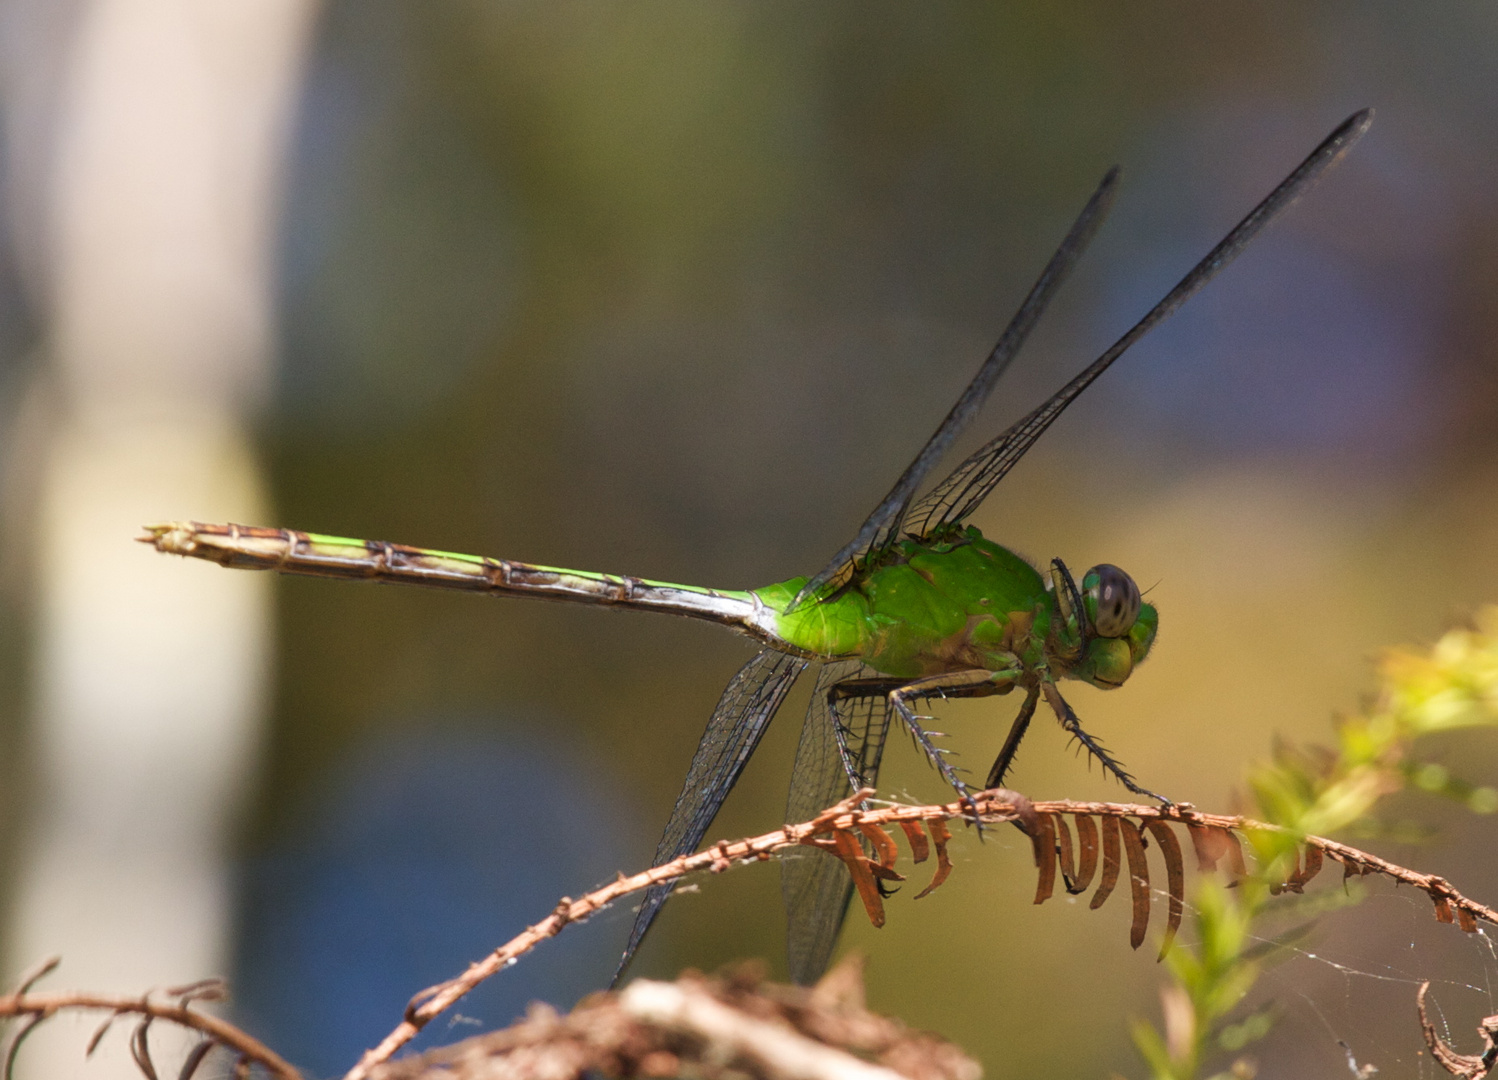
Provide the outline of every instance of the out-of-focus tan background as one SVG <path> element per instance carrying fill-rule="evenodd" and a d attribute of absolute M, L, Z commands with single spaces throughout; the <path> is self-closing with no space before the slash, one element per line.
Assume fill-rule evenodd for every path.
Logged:
<path fill-rule="evenodd" d="M 62 951 L 67 984 L 136 989 L 228 970 L 239 988 L 238 1016 L 317 1076 L 341 1070 L 395 1022 L 406 999 L 594 882 L 647 863 L 707 714 L 747 647 L 715 628 L 644 616 L 251 575 L 162 559 L 130 539 L 147 520 L 224 517 L 740 589 L 811 571 L 847 537 L 946 411 L 1105 168 L 1124 166 L 1114 216 L 968 444 L 1034 406 L 1132 322 L 1339 121 L 1366 104 L 1380 115 L 1354 154 L 1207 291 L 1092 388 L 974 519 L 992 536 L 1035 558 L 1124 565 L 1162 611 L 1156 654 L 1120 692 L 1073 691 L 1081 717 L 1152 788 L 1217 809 L 1277 736 L 1314 740 L 1371 688 L 1370 660 L 1382 644 L 1427 640 L 1498 592 L 1498 186 L 1498 17 L 1482 3 L 799 5 L 236 2 L 7 0 L 2 6 L 5 224 L 0 240 L 0 403 L 6 431 L 0 741 L 5 971 Z M 853 923 L 844 944 L 867 951 L 872 1005 L 963 1042 L 995 1077 L 1141 1075 L 1126 1019 L 1155 1015 L 1159 968 L 1125 947 L 1124 911 L 1031 905 L 1028 853 L 1004 834 L 957 841 L 954 880 L 917 906 L 897 897 L 884 931 Z M 1315 959 L 1266 984 L 1286 1018 L 1258 1052 L 1268 1075 L 1335 1075 L 1353 1059 L 1401 1076 L 1420 1072 L 1410 979 L 1442 967 L 1454 990 L 1486 984 L 1492 957 L 1409 958 L 1414 913 L 1389 900 L 1329 921 Z M 783 967 L 777 874 L 768 867 L 713 879 L 671 903 L 634 969 L 645 976 L 759 955 Z M 463 1006 L 475 1023 L 502 1025 L 535 996 L 565 1005 L 608 978 L 630 916 L 623 910 L 568 932 Z M 780 824 L 802 695 L 769 734 L 711 835 L 758 833 Z M 1442 829 L 1426 846 L 1382 846 L 1482 898 L 1498 896 L 1491 824 L 1410 806 Z M 1038 723 L 1011 781 L 1034 797 L 1118 795 Z M 993 700 L 943 708 L 954 743 L 980 774 L 1004 735 L 1013 703 Z M 883 781 L 891 793 L 940 798 L 941 786 L 895 737 Z M 1491 783 L 1498 753 L 1477 737 L 1444 749 L 1454 769 Z M 70 1035 L 37 1049 L 30 1076 L 81 1070 Z"/>

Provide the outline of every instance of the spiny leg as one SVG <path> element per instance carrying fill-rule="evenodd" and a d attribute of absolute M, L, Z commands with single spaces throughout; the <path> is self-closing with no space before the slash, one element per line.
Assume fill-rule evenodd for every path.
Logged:
<path fill-rule="evenodd" d="M 889 691 L 888 696 L 890 703 L 905 724 L 913 739 L 944 779 L 956 791 L 976 824 L 978 820 L 977 806 L 971 795 L 969 787 L 946 758 L 948 751 L 937 748 L 932 741 L 933 735 L 923 728 L 917 715 L 911 707 L 911 701 L 934 696 L 966 698 L 988 696 L 998 692 L 1000 684 L 995 682 L 995 673 L 984 669 L 971 669 L 964 671 L 946 673 L 913 680 Z"/>
<path fill-rule="evenodd" d="M 1060 558 L 1053 558 L 1051 565 L 1052 585 L 1064 620 L 1075 628 L 1077 635 L 1076 657 L 1086 655 L 1093 636 L 1093 629 L 1087 616 L 1083 598 L 1069 569 Z"/>
<path fill-rule="evenodd" d="M 874 696 L 885 697 L 904 723 L 917 744 L 949 785 L 953 787 L 972 811 L 976 809 L 967 785 L 945 759 L 945 752 L 932 743 L 934 735 L 923 729 L 908 701 L 928 697 L 966 698 L 987 696 L 999 692 L 1007 681 L 1004 675 L 984 669 L 972 669 L 911 680 L 888 678 L 849 679 L 837 684 L 829 690 L 828 699 L 835 712 L 838 700 Z"/>
<path fill-rule="evenodd" d="M 985 783 L 986 789 L 993 789 L 1001 786 L 1035 711 L 1039 696 L 1039 689 L 1032 685 L 1027 688 L 1027 695 L 1012 725 L 1004 744 L 989 773 Z"/>
<path fill-rule="evenodd" d="M 1104 748 L 1099 741 L 1084 731 L 1078 718 L 1052 682 L 1043 678 L 1040 683 L 1040 689 L 1064 730 L 1074 737 L 1098 762 L 1132 793 L 1154 799 L 1167 806 L 1174 805 L 1170 800 L 1138 785 L 1132 776 Z"/>
<path fill-rule="evenodd" d="M 872 698 L 886 698 L 890 691 L 905 685 L 906 680 L 901 679 L 868 677 L 846 679 L 832 685 L 826 692 L 826 700 L 828 711 L 832 718 L 837 749 L 850 785 L 855 791 L 866 785 L 867 778 L 847 741 L 851 733 L 843 718 L 839 705 L 845 701 Z"/>

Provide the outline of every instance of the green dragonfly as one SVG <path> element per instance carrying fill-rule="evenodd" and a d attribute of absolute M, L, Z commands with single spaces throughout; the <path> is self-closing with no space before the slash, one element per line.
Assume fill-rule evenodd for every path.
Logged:
<path fill-rule="evenodd" d="M 923 481 L 982 405 L 1099 226 L 1115 192 L 1117 169 L 1106 174 L 992 351 L 938 429 L 858 532 L 819 572 L 747 592 L 714 589 L 279 529 L 182 522 L 150 526 L 144 540 L 163 552 L 198 557 L 232 567 L 423 585 L 647 610 L 713 621 L 756 639 L 761 649 L 728 683 L 703 735 L 656 853 L 656 865 L 696 848 L 792 686 L 809 663 L 821 664 L 797 751 L 786 820 L 803 821 L 852 791 L 875 784 L 889 728 L 895 717 L 959 798 L 971 803 L 971 790 L 914 707 L 924 700 L 1024 692 L 1024 699 L 985 785 L 1000 786 L 1041 698 L 1082 748 L 1131 792 L 1168 802 L 1141 786 L 1083 725 L 1056 687 L 1060 679 L 1076 679 L 1104 689 L 1119 687 L 1149 655 L 1159 616 L 1124 570 L 1104 563 L 1076 579 L 1059 558 L 1045 572 L 983 536 L 967 519 L 1066 407 L 1124 352 L 1208 282 L 1366 131 L 1373 117 L 1369 109 L 1347 119 L 1126 334 L 1042 405 L 967 458 L 918 502 L 915 497 Z M 782 864 L 791 976 L 808 983 L 825 970 L 853 888 L 841 860 L 810 851 Z M 621 974 L 672 890 L 663 884 L 645 895 L 619 968 Z"/>

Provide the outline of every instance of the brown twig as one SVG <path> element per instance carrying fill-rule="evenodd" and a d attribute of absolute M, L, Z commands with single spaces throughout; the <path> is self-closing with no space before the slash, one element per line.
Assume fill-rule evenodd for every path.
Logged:
<path fill-rule="evenodd" d="M 971 806 L 961 803 L 860 809 L 860 804 L 873 796 L 873 789 L 863 789 L 807 822 L 736 842 L 720 841 L 705 849 L 611 883 L 576 900 L 564 896 L 552 913 L 452 979 L 422 991 L 408 1004 L 403 1021 L 349 1071 L 343 1080 L 367 1080 L 371 1069 L 386 1061 L 434 1019 L 475 987 L 572 922 L 584 920 L 620 898 L 704 869 L 722 873 L 736 863 L 767 860 L 778 852 L 801 845 L 836 847 L 817 835 L 861 833 L 866 828 L 924 822 L 938 841 L 945 839 L 944 821 L 971 818 Z M 1064 801 L 1036 802 L 1003 788 L 974 795 L 977 812 L 985 823 L 1016 821 L 1033 836 L 1043 815 L 1079 815 L 1113 819 L 1136 818 L 1142 826 L 1156 820 L 1230 833 L 1265 832 L 1286 836 L 1343 864 L 1349 874 L 1377 873 L 1419 888 L 1430 896 L 1442 921 L 1459 921 L 1464 930 L 1475 929 L 1475 918 L 1498 925 L 1498 912 L 1461 895 L 1445 879 L 1412 871 L 1335 841 L 1293 833 L 1283 828 L 1245 817 L 1197 813 L 1188 803 L 1165 807 L 1128 804 Z"/>
<path fill-rule="evenodd" d="M 840 817 L 848 816 L 846 828 L 854 826 L 858 803 L 874 794 L 872 789 L 866 789 L 828 809 L 808 823 L 783 828 L 759 837 L 730 843 L 721 841 L 695 854 L 682 857 L 628 877 L 621 874 L 617 880 L 576 900 L 564 896 L 550 915 L 472 965 L 462 975 L 418 993 L 408 1005 L 402 1022 L 346 1074 L 344 1080 L 365 1080 L 371 1068 L 387 1060 L 432 1020 L 479 984 L 543 941 L 558 934 L 569 923 L 585 919 L 619 898 L 706 868 L 719 872 L 729 869 L 734 861 L 765 860 L 778 850 L 795 846 L 819 832 L 831 830 Z"/>
<path fill-rule="evenodd" d="M 29 993 L 26 988 L 46 971 L 24 978 L 19 992 L 0 996 L 0 1018 L 24 1018 L 27 1025 L 12 1042 L 12 1046 L 31 1029 L 60 1011 L 76 1010 L 109 1012 L 111 1016 L 90 1045 L 90 1051 L 107 1028 L 108 1022 L 120 1016 L 133 1015 L 146 1020 L 162 1020 L 199 1032 L 207 1038 L 237 1054 L 240 1061 L 258 1064 L 280 1080 L 303 1080 L 298 1071 L 263 1043 L 226 1021 L 195 1010 L 187 1003 L 201 995 L 167 992 L 180 999 L 175 1003 L 163 1003 L 151 1000 L 149 995 L 131 997 L 81 992 Z M 46 970 L 56 967 L 53 961 Z"/>
<path fill-rule="evenodd" d="M 1431 983 L 1427 981 L 1422 983 L 1417 993 L 1417 1006 L 1424 1037 L 1433 1057 L 1447 1072 L 1461 1080 L 1483 1080 L 1498 1064 L 1498 1043 L 1494 1040 L 1498 1032 L 1498 1016 L 1487 1017 L 1479 1024 L 1478 1031 L 1485 1043 L 1484 1054 L 1476 1056 L 1461 1055 L 1441 1040 L 1427 1014 L 1425 997 Z"/>

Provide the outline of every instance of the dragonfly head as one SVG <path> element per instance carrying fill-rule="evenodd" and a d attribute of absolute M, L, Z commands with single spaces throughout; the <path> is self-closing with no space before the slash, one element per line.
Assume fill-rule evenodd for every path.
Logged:
<path fill-rule="evenodd" d="M 1148 654 L 1158 629 L 1158 614 L 1153 605 L 1143 602 L 1137 585 L 1127 573 L 1112 564 L 1101 564 L 1088 570 L 1081 582 L 1082 607 L 1092 632 L 1086 651 L 1068 665 L 1068 675 L 1104 689 L 1120 687 Z"/>

